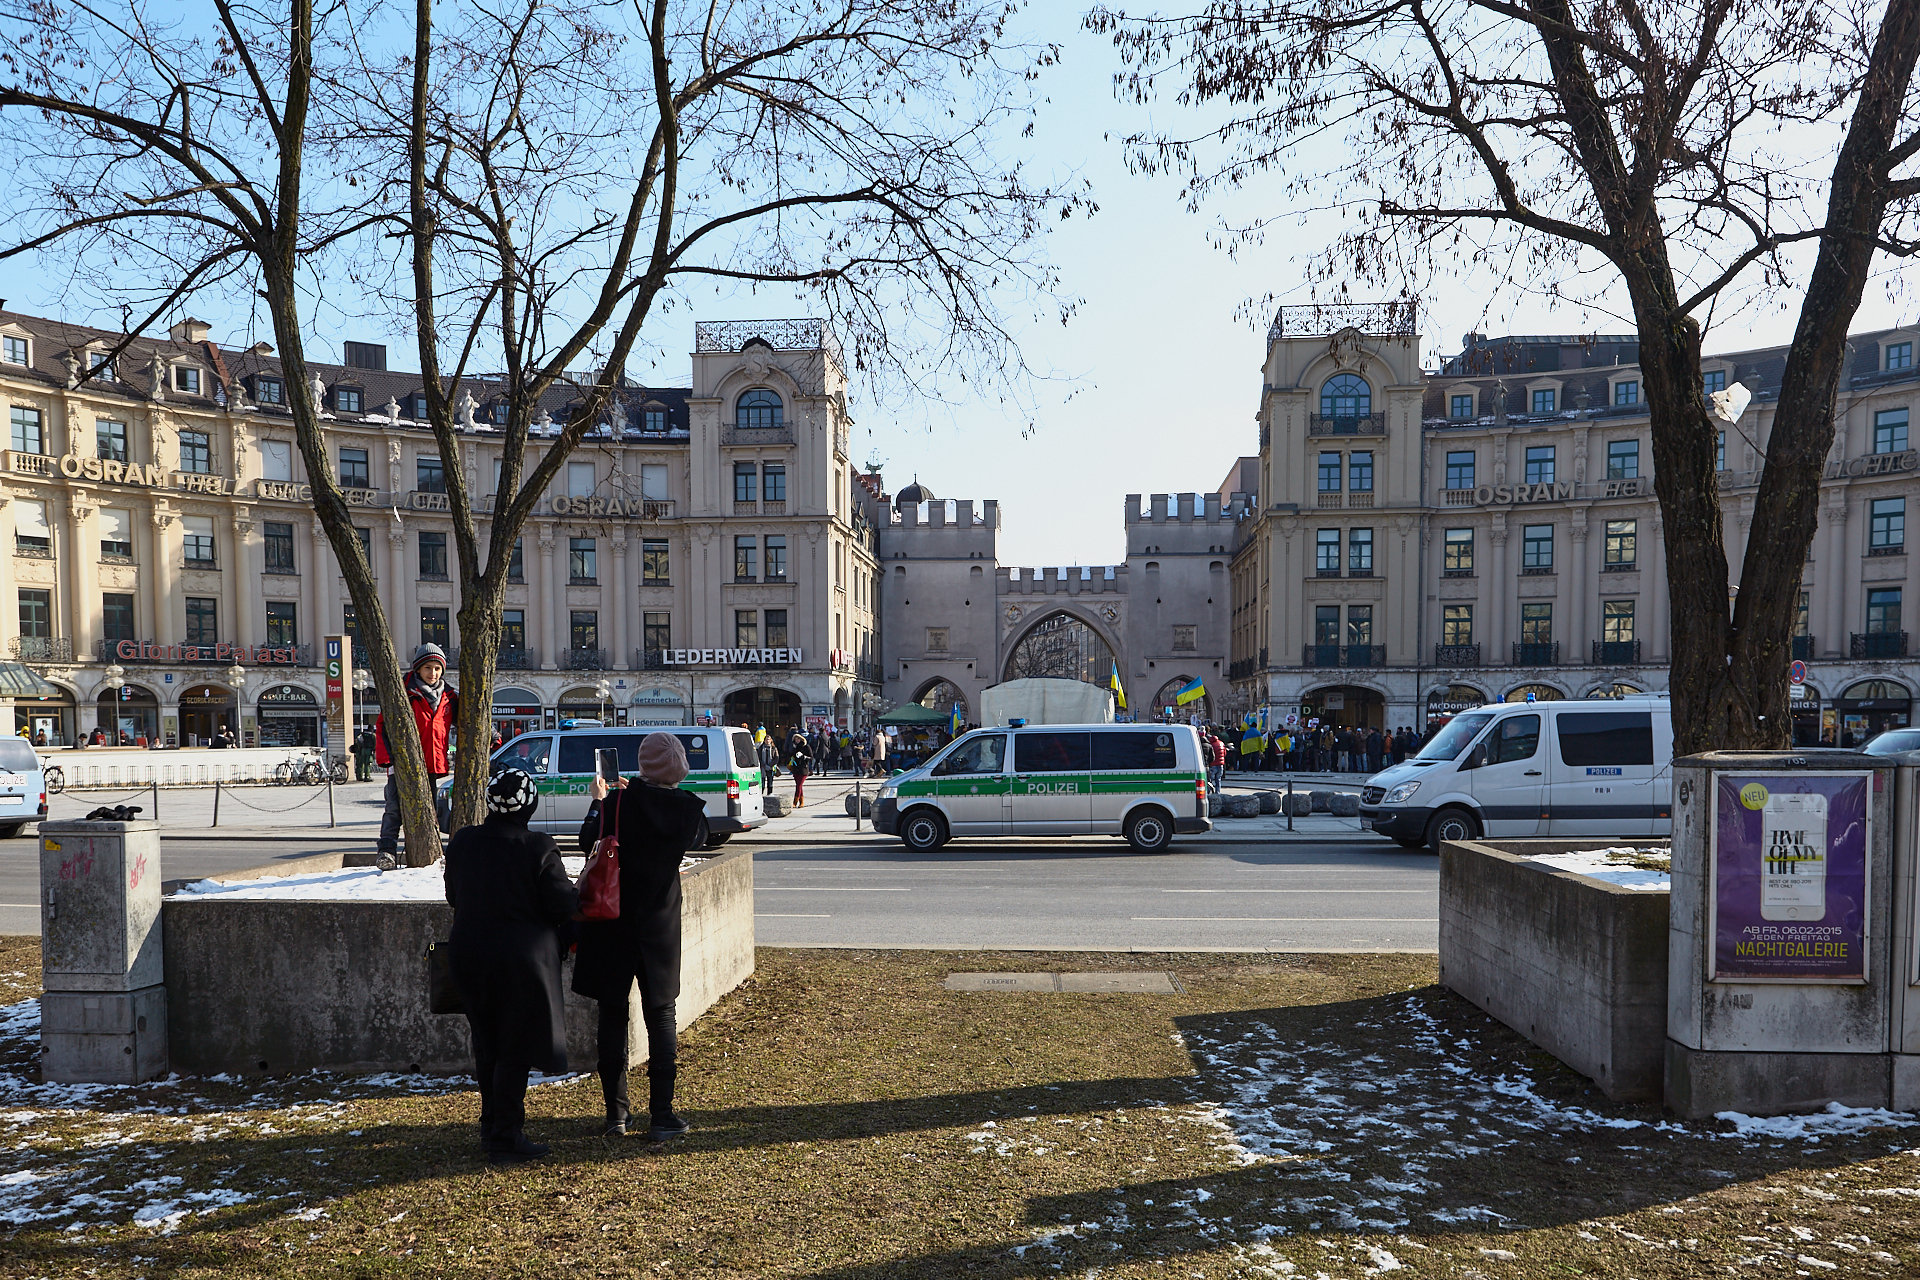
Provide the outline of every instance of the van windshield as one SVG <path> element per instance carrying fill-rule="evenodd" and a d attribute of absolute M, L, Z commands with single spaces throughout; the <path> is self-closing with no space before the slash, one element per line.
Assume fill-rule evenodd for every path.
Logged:
<path fill-rule="evenodd" d="M 1471 712 L 1457 715 L 1418 753 L 1417 759 L 1438 760 L 1454 760 L 1494 718 L 1494 712 Z"/>

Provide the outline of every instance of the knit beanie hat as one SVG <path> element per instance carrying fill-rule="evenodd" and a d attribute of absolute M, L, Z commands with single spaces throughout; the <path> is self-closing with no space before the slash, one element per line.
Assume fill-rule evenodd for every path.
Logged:
<path fill-rule="evenodd" d="M 487 791 L 487 807 L 490 813 L 525 822 L 530 818 L 538 803 L 537 787 L 532 776 L 519 768 L 506 768 L 496 774 L 489 783 Z"/>
<path fill-rule="evenodd" d="M 664 787 L 676 786 L 688 775 L 689 765 L 685 750 L 678 736 L 664 732 L 656 732 L 647 736 L 641 744 L 638 755 L 638 772 L 643 782 Z"/>

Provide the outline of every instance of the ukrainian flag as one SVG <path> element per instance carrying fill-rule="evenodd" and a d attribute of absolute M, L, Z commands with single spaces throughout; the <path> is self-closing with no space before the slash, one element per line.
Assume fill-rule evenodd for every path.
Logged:
<path fill-rule="evenodd" d="M 963 722 L 961 712 L 960 704 L 956 703 L 952 706 L 950 717 L 950 734 L 958 736 Z"/>
<path fill-rule="evenodd" d="M 1115 694 L 1117 707 L 1120 711 L 1126 709 L 1126 699 L 1117 668 L 1117 662 L 1111 662 L 1110 688 Z"/>
<path fill-rule="evenodd" d="M 1197 678 L 1176 692 L 1176 705 L 1184 705 L 1203 697 L 1205 693 L 1205 687 L 1202 680 Z"/>

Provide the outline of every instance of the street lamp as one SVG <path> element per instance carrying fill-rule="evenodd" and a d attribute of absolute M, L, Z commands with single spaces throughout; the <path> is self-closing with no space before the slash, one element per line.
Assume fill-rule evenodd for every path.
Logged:
<path fill-rule="evenodd" d="M 115 662 L 105 669 L 104 685 L 113 691 L 115 707 L 111 726 L 98 726 L 107 732 L 109 744 L 117 744 L 119 729 L 118 704 L 122 696 L 122 692 L 126 684 L 125 669 Z"/>
<path fill-rule="evenodd" d="M 375 685 L 375 681 L 370 672 L 363 668 L 355 668 L 352 677 L 352 684 L 357 694 L 363 694 Z M 360 728 L 358 718 L 359 713 L 358 706 L 361 699 L 356 697 L 352 716 L 356 729 Z"/>
<path fill-rule="evenodd" d="M 601 722 L 604 726 L 611 718 L 607 705 L 613 697 L 613 689 L 608 680 L 601 678 L 593 688 L 603 705 Z"/>
<path fill-rule="evenodd" d="M 226 670 L 225 675 L 228 682 L 235 691 L 235 719 L 238 719 L 238 709 L 240 702 L 240 691 L 246 683 L 247 674 L 244 668 L 237 662 Z"/>

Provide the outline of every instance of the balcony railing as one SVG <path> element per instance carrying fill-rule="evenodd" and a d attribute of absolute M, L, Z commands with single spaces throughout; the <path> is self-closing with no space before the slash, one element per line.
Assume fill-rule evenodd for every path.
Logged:
<path fill-rule="evenodd" d="M 664 670 L 667 665 L 664 659 L 664 651 L 656 649 L 635 649 L 632 654 L 632 670 Z"/>
<path fill-rule="evenodd" d="M 50 545 L 43 545 L 44 540 L 38 541 L 29 541 L 16 536 L 14 550 L 14 554 L 20 557 L 50 560 L 54 558 Z"/>
<path fill-rule="evenodd" d="M 28 663 L 72 663 L 74 656 L 73 644 L 71 638 L 14 636 L 9 640 L 9 649 L 16 660 Z"/>
<path fill-rule="evenodd" d="M 579 671 L 583 670 L 600 671 L 613 669 L 612 655 L 609 650 L 597 648 L 580 648 L 576 647 L 561 651 L 561 669 Z"/>
<path fill-rule="evenodd" d="M 1460 488 L 1449 488 L 1441 490 L 1442 505 L 1449 506 L 1473 506 L 1474 489 L 1470 487 Z"/>
<path fill-rule="evenodd" d="M 537 670 L 540 664 L 537 651 L 528 649 L 523 646 L 503 646 L 497 650 L 494 664 L 495 670 Z M 455 646 L 450 652 L 450 661 L 456 669 L 461 659 L 462 646 Z"/>
<path fill-rule="evenodd" d="M 1511 665 L 1530 667 L 1557 666 L 1559 659 L 1559 642 L 1513 642 L 1511 648 Z"/>
<path fill-rule="evenodd" d="M 6 470 L 13 474 L 50 478 L 56 474 L 57 460 L 49 455 L 14 450 L 6 452 Z"/>
<path fill-rule="evenodd" d="M 1385 435 L 1387 431 L 1387 415 L 1382 413 L 1359 415 L 1332 415 L 1310 414 L 1308 424 L 1309 436 Z"/>
<path fill-rule="evenodd" d="M 1813 660 L 1816 652 L 1815 637 L 1809 635 L 1792 637 L 1792 658 L 1796 660 L 1807 661 Z"/>
<path fill-rule="evenodd" d="M 1623 641 L 1599 641 L 1592 641 L 1591 660 L 1594 665 L 1625 665 L 1638 664 L 1641 660 L 1641 642 L 1637 640 Z"/>
<path fill-rule="evenodd" d="M 1852 633 L 1850 637 L 1850 656 L 1857 659 L 1878 659 L 1901 658 L 1907 656 L 1907 633 L 1903 631 L 1894 632 Z"/>
<path fill-rule="evenodd" d="M 1470 644 L 1435 644 L 1435 665 L 1443 667 L 1477 667 L 1481 665 L 1481 645 Z"/>
<path fill-rule="evenodd" d="M 862 682 L 874 684 L 879 684 L 883 682 L 882 668 L 880 663 L 872 662 L 860 662 L 857 668 L 857 679 Z"/>
<path fill-rule="evenodd" d="M 1895 543 L 1870 547 L 1867 552 L 1868 557 L 1880 557 L 1900 555 L 1905 554 L 1904 543 Z"/>
<path fill-rule="evenodd" d="M 1376 667 L 1385 665 L 1385 646 L 1364 645 L 1310 644 L 1303 646 L 1302 665 L 1310 667 Z"/>
<path fill-rule="evenodd" d="M 1255 675 L 1267 665 L 1268 651 L 1262 648 L 1256 657 L 1250 657 L 1230 663 L 1229 678 L 1237 680 Z"/>

